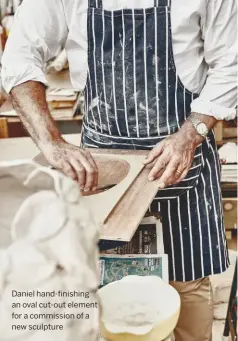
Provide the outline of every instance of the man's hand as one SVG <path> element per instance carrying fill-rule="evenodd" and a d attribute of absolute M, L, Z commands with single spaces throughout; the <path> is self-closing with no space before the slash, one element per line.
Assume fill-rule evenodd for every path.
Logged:
<path fill-rule="evenodd" d="M 196 144 L 185 136 L 179 131 L 165 139 L 152 149 L 144 163 L 147 165 L 151 165 L 152 168 L 149 174 L 149 180 L 152 181 L 159 178 L 158 188 L 164 188 L 170 185 L 175 184 L 183 180 L 186 176 L 192 164 L 196 147 Z"/>
<path fill-rule="evenodd" d="M 39 82 L 29 81 L 13 88 L 11 92 L 11 96 L 14 107 L 27 130 L 51 166 L 61 171 L 73 179 L 78 181 L 81 189 L 87 191 L 96 189 L 98 181 L 98 170 L 95 162 L 88 151 L 69 144 L 62 138 L 59 130 L 51 115 L 50 114 L 46 98 L 45 86 Z"/>
<path fill-rule="evenodd" d="M 88 151 L 69 144 L 62 138 L 58 128 L 50 114 L 46 98 L 45 86 L 39 82 L 29 81 L 12 89 L 11 94 L 13 105 L 24 125 L 35 142 L 44 155 L 46 159 L 52 167 L 62 171 L 66 175 L 79 182 L 80 190 L 88 191 L 90 190 L 95 191 L 98 183 L 98 170 L 95 162 Z"/>
<path fill-rule="evenodd" d="M 165 139 L 152 149 L 145 161 L 144 164 L 152 168 L 149 174 L 149 180 L 152 181 L 160 179 L 157 187 L 161 189 L 180 182 L 185 178 L 192 164 L 196 148 L 205 139 L 197 133 L 191 122 L 187 120 L 178 132 L 171 135 Z M 211 129 L 215 124 L 217 122 L 215 118 L 207 115 L 193 113 L 191 114 L 207 125 L 208 129 Z"/>
<path fill-rule="evenodd" d="M 90 153 L 86 150 L 67 143 L 63 139 L 60 141 L 53 142 L 41 148 L 44 155 L 50 165 L 56 169 L 63 171 L 64 174 L 74 180 L 78 181 L 81 190 L 88 191 L 96 191 L 98 183 L 98 169 L 96 164 L 93 158 Z"/>

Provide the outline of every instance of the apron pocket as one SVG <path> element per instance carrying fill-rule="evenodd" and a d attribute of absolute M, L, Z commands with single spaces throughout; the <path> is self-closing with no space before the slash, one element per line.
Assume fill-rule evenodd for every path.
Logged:
<path fill-rule="evenodd" d="M 179 184 L 169 186 L 164 189 L 159 190 L 155 198 L 156 199 L 168 199 L 180 196 L 189 190 L 193 188 L 198 180 L 202 170 L 202 145 L 201 145 L 197 147 L 192 165 L 185 178 L 185 179 L 178 183 Z"/>

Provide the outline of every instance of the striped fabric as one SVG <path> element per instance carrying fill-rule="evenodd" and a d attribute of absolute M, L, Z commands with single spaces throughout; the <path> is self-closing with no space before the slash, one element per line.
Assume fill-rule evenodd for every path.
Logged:
<path fill-rule="evenodd" d="M 85 90 L 85 116 L 82 133 L 82 143 L 85 147 L 127 149 L 150 149 L 169 135 L 176 132 L 190 113 L 190 104 L 198 95 L 191 92 L 184 87 L 177 74 L 173 56 L 170 8 L 170 0 L 155 0 L 154 8 L 136 9 L 124 9 L 116 11 L 103 10 L 103 2 L 98 0 L 89 0 L 88 19 L 88 75 Z M 162 212 L 165 250 L 169 254 L 170 268 L 170 280 L 184 281 L 193 280 L 224 271 L 229 264 L 222 215 L 220 180 L 220 167 L 213 133 L 211 132 L 205 141 L 197 147 L 193 163 L 185 179 L 178 184 L 159 191 L 150 209 Z"/>
<path fill-rule="evenodd" d="M 203 168 L 197 184 L 191 189 L 180 196 L 168 200 L 154 201 L 152 210 L 158 209 L 158 204 L 162 214 L 163 220 L 163 227 L 165 252 L 169 254 L 170 271 L 170 279 L 178 281 L 184 281 L 193 280 L 213 274 L 221 273 L 226 270 L 229 265 L 229 261 L 223 222 L 223 216 L 221 199 L 220 176 L 220 169 L 215 142 L 213 134 L 211 134 L 204 143 L 203 148 Z"/>
<path fill-rule="evenodd" d="M 86 91 L 86 108 L 89 112 L 86 123 L 87 127 L 99 132 L 106 137 L 110 136 L 136 138 L 154 138 L 163 137 L 178 130 L 180 126 L 189 113 L 192 99 L 198 96 L 186 90 L 177 75 L 173 55 L 171 37 L 170 7 L 162 6 L 146 9 L 127 9 L 112 12 L 104 10 L 99 6 L 94 8 L 92 0 L 89 11 L 89 16 L 93 19 L 88 21 L 88 31 L 92 39 L 88 40 L 89 68 Z M 161 93 L 166 97 L 161 100 Z M 171 95 L 175 100 L 170 101 Z"/>

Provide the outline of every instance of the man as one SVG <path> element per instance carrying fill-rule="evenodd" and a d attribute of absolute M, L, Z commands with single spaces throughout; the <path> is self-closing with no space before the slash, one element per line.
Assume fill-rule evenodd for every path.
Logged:
<path fill-rule="evenodd" d="M 100 0 L 25 0 L 17 14 L 3 59 L 2 79 L 4 87 L 11 95 L 14 106 L 28 131 L 51 165 L 78 181 L 82 190 L 96 190 L 98 176 L 96 163 L 84 147 L 148 149 L 148 156 L 144 163 L 151 167 L 150 181 L 159 178 L 158 195 L 152 205 L 154 210 L 159 208 L 162 214 L 165 252 L 169 255 L 171 284 L 180 292 L 182 303 L 181 316 L 175 332 L 176 341 L 202 341 L 211 340 L 212 328 L 212 294 L 208 276 L 226 270 L 229 265 L 222 216 L 220 181 L 220 167 L 212 128 L 217 120 L 235 118 L 236 94 L 236 0 L 173 0 L 171 5 L 169 0 L 122 0 L 118 1 Z M 65 142 L 49 113 L 45 97 L 43 63 L 54 57 L 63 45 L 67 50 L 73 87 L 85 91 L 85 116 L 82 133 L 82 148 L 78 148 Z"/>

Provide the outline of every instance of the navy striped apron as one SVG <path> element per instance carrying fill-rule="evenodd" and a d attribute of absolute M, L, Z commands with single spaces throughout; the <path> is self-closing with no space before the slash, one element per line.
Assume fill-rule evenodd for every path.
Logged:
<path fill-rule="evenodd" d="M 114 11 L 103 10 L 103 0 L 89 0 L 88 19 L 88 73 L 85 91 L 85 114 L 82 131 L 82 143 L 84 147 L 124 149 L 151 149 L 159 142 L 171 134 L 177 132 L 190 113 L 190 104 L 198 95 L 185 88 L 177 73 L 173 54 L 170 7 L 169 0 L 156 0 L 153 8 L 133 9 L 125 9 Z M 165 251 L 169 254 L 170 270 L 170 279 L 180 281 L 191 280 L 226 270 L 228 262 L 222 215 L 220 187 L 220 168 L 213 132 L 210 132 L 206 140 L 197 147 L 192 165 L 185 179 L 178 184 L 159 191 L 150 208 L 154 211 L 160 211 L 162 215 Z"/>

